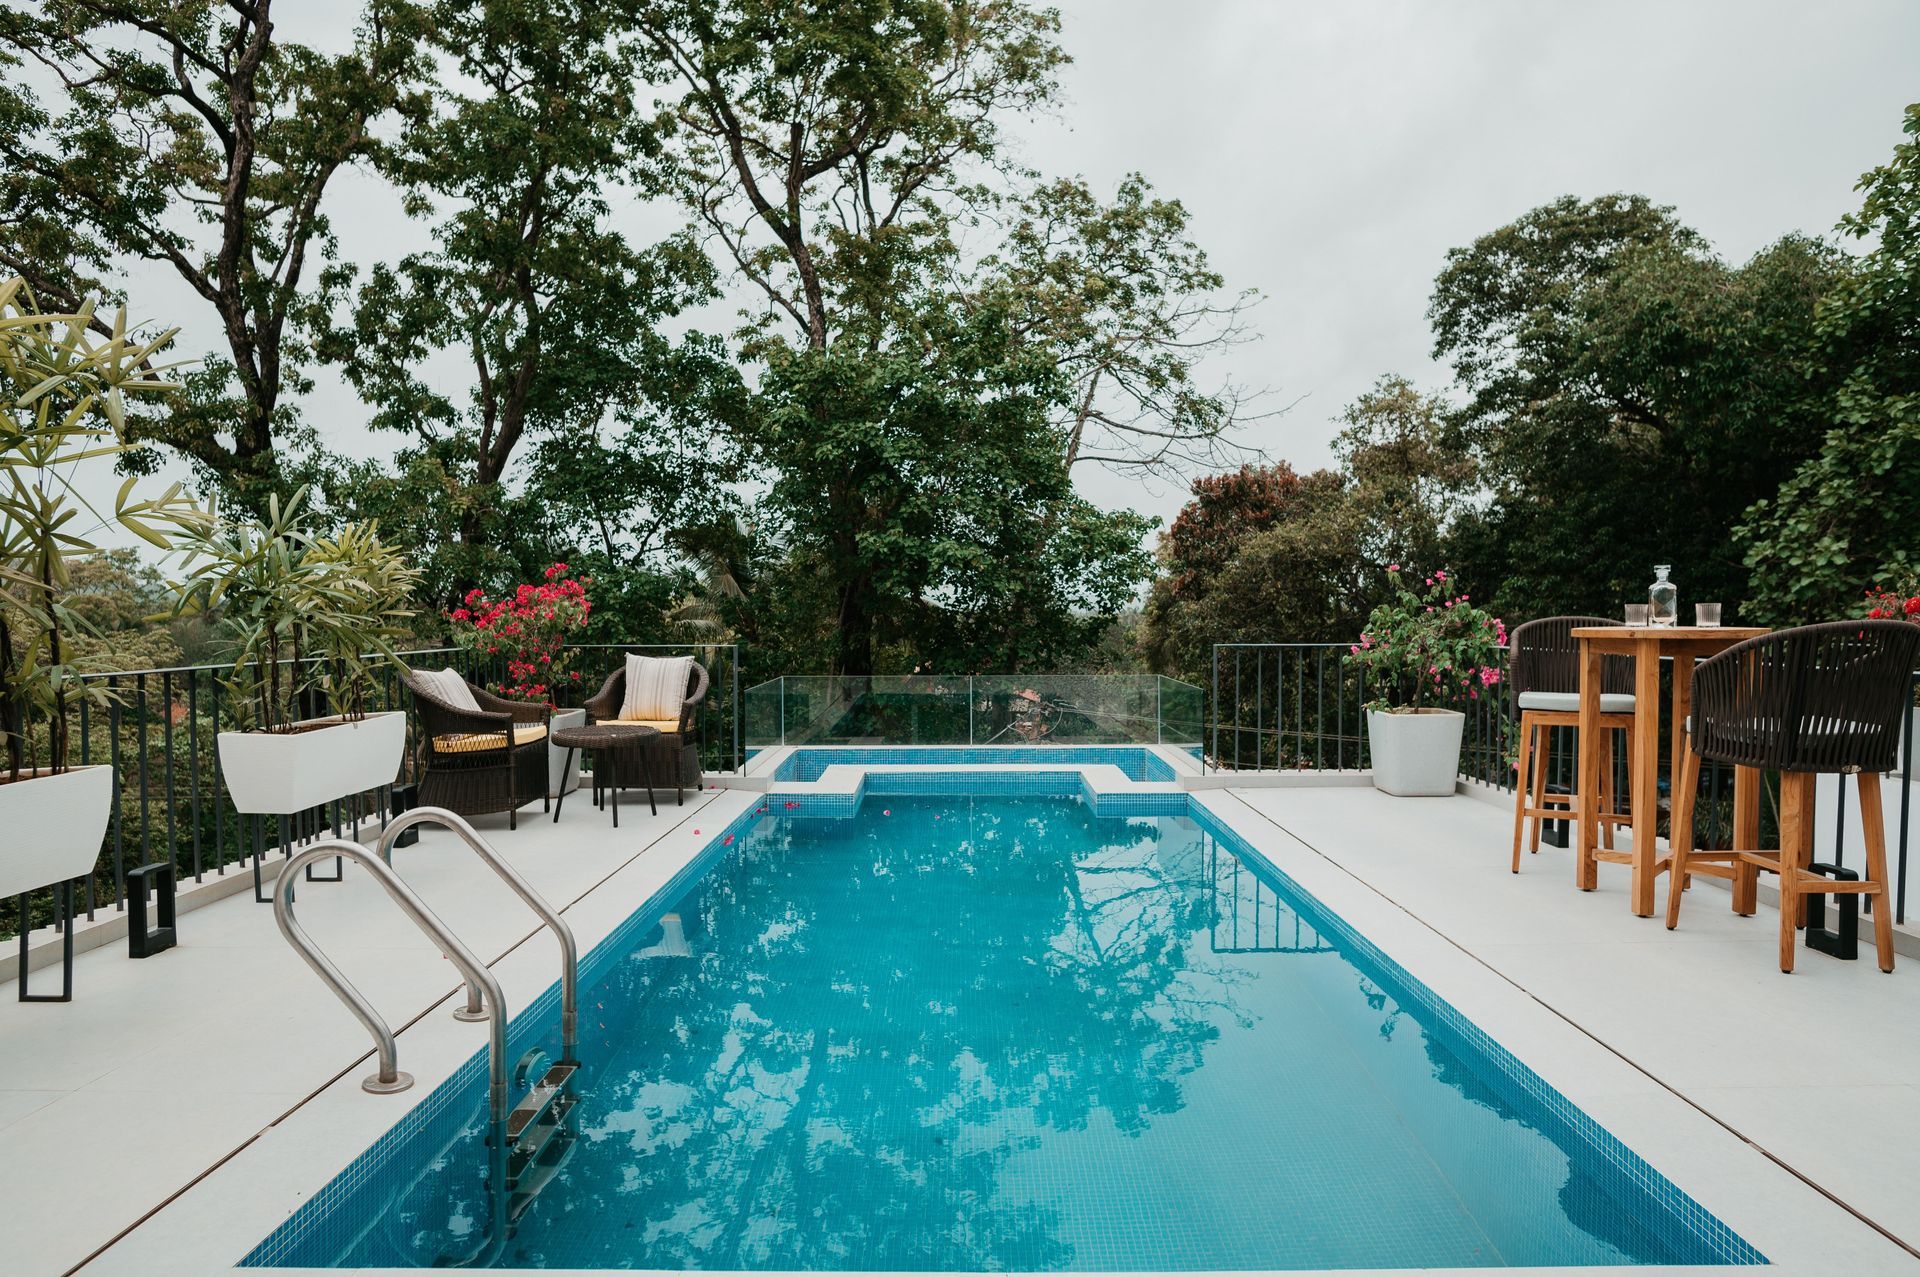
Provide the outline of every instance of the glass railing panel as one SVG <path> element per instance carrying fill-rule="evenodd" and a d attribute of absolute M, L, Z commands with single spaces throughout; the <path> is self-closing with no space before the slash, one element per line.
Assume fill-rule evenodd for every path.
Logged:
<path fill-rule="evenodd" d="M 1200 687 L 1165 676 L 1158 676 L 1159 714 L 1159 729 L 1158 738 L 1161 743 L 1180 745 L 1198 745 L 1202 743 L 1205 717 L 1205 691 Z"/>

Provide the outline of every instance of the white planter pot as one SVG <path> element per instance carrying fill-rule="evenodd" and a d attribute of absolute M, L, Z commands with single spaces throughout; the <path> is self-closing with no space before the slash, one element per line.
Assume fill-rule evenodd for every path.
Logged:
<path fill-rule="evenodd" d="M 246 814 L 290 814 L 394 782 L 405 749 L 406 721 L 402 711 L 376 713 L 359 720 L 313 719 L 297 725 L 304 730 L 280 733 L 252 732 L 220 732 L 217 748 L 226 785 L 237 811 Z"/>
<path fill-rule="evenodd" d="M 91 871 L 100 854 L 112 807 L 113 768 L 109 765 L 76 767 L 59 774 L 36 771 L 29 777 L 0 786 L 0 899 L 73 879 Z"/>
<path fill-rule="evenodd" d="M 1903 733 L 1899 745 L 1899 760 L 1896 770 L 1908 780 L 1916 779 L 1912 760 L 1908 755 L 1906 747 L 1905 724 L 1902 728 Z M 1909 710 L 1912 720 L 1912 737 L 1917 748 L 1920 748 L 1920 706 Z"/>
<path fill-rule="evenodd" d="M 1465 718 L 1462 712 L 1447 710 L 1425 710 L 1407 713 L 1369 712 L 1367 719 L 1372 761 L 1372 777 L 1375 788 L 1395 796 L 1446 796 L 1454 794 Z"/>
<path fill-rule="evenodd" d="M 557 798 L 576 789 L 580 780 L 579 754 L 574 750 L 574 767 L 567 767 L 568 749 L 550 743 L 548 794 L 549 798 Z M 563 710 L 555 709 L 550 720 L 550 735 L 566 728 L 582 726 L 586 723 L 586 710 L 581 708 Z"/>

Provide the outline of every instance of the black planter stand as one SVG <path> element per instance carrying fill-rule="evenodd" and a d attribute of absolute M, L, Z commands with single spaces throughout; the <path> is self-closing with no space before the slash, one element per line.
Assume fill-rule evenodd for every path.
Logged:
<path fill-rule="evenodd" d="M 73 905 L 73 881 L 69 880 L 57 885 L 54 925 L 62 930 L 63 940 L 62 967 L 62 988 L 58 995 L 29 993 L 29 950 L 28 900 L 25 892 L 18 897 L 19 963 L 17 982 L 17 998 L 23 1003 L 68 1002 L 72 1001 L 74 960 L 73 939 L 74 910 Z"/>
<path fill-rule="evenodd" d="M 1825 928 L 1825 895 L 1809 895 L 1806 900 L 1807 915 L 1805 941 L 1808 948 L 1845 961 L 1857 960 L 1860 898 L 1858 893 L 1837 893 L 1835 903 L 1837 917 L 1835 930 Z M 1843 868 L 1835 864 L 1815 862 L 1809 865 L 1809 870 L 1839 882 L 1858 882 L 1858 871 Z"/>
<path fill-rule="evenodd" d="M 176 946 L 176 876 L 174 866 L 167 862 L 154 862 L 137 867 L 126 875 L 130 958 L 144 959 Z M 156 898 L 157 925 L 149 928 L 147 924 L 149 886 Z"/>
<path fill-rule="evenodd" d="M 397 784 L 390 788 L 389 819 L 396 819 L 418 805 L 418 783 L 411 783 L 403 785 Z M 394 844 L 396 848 L 416 845 L 420 835 L 418 826 L 413 826 L 401 832 Z"/>

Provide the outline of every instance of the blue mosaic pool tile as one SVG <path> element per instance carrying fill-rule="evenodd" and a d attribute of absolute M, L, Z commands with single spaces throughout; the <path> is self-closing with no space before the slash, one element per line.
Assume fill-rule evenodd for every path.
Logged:
<path fill-rule="evenodd" d="M 1089 793 L 1079 771 L 1037 771 L 1021 773 L 869 773 L 867 786 L 876 795 L 1052 794 L 1078 797 L 1102 817 L 1186 816 L 1288 898 L 1301 918 L 1355 959 L 1372 968 L 1401 1006 L 1415 1009 L 1423 1028 L 1465 1059 L 1514 1107 L 1553 1127 L 1566 1142 L 1583 1149 L 1615 1184 L 1621 1201 L 1652 1199 L 1719 1264 L 1762 1264 L 1766 1258 L 1359 933 L 1303 890 L 1256 848 L 1183 793 L 1172 791 L 1100 795 Z M 484 1050 L 473 1056 L 241 1261 L 251 1267 L 325 1264 L 328 1256 L 348 1255 L 381 1211 L 406 1190 L 401 1182 L 462 1144 L 483 1126 Z M 592 990 L 658 926 L 664 913 L 755 827 L 794 817 L 843 819 L 858 809 L 861 795 L 772 795 L 739 814 L 660 890 L 582 959 L 581 989 Z M 557 1051 L 558 987 L 556 983 L 510 1021 L 510 1059 L 536 1044 Z M 1363 1209 L 1352 1222 L 1356 1228 L 1371 1226 Z"/>
<path fill-rule="evenodd" d="M 1762 1265 L 1770 1262 L 1763 1254 L 1651 1166 L 1478 1026 L 1433 992 L 1338 915 L 1329 910 L 1250 843 L 1199 803 L 1192 803 L 1191 817 L 1242 861 L 1270 877 L 1275 888 L 1289 896 L 1316 930 L 1393 982 L 1393 996 L 1401 1005 L 1416 1007 L 1427 1028 L 1464 1059 L 1475 1059 L 1492 1071 L 1490 1080 L 1505 1084 L 1507 1101 L 1546 1119 L 1609 1170 L 1623 1200 L 1632 1200 L 1636 1191 L 1651 1197 L 1689 1232 L 1715 1262 L 1730 1265 Z"/>

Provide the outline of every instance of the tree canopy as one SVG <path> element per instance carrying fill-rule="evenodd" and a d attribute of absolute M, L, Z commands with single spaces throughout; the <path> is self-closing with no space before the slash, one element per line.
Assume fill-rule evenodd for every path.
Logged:
<path fill-rule="evenodd" d="M 1486 504 L 1464 517 L 1451 551 L 1461 572 L 1516 616 L 1616 609 L 1644 592 L 1654 562 L 1673 563 L 1689 597 L 1740 601 L 1747 596 L 1748 571 L 1728 534 L 1756 497 L 1773 492 L 1813 450 L 1819 397 L 1809 394 L 1809 348 L 1816 302 L 1845 268 L 1837 252 L 1816 241 L 1787 236 L 1739 267 L 1727 265 L 1672 213 L 1638 196 L 1560 200 L 1449 254 L 1430 307 L 1437 356 L 1450 359 L 1466 399 L 1454 418 L 1486 492 Z"/>
<path fill-rule="evenodd" d="M 1840 224 L 1845 235 L 1875 244 L 1818 302 L 1808 363 L 1816 385 L 1838 384 L 1824 402 L 1818 451 L 1804 459 L 1775 496 L 1756 502 L 1738 533 L 1753 572 L 1757 615 L 1769 620 L 1852 611 L 1867 588 L 1920 574 L 1920 361 L 1920 103 L 1907 108 L 1903 141 L 1890 161 L 1862 177 L 1863 205 Z"/>
<path fill-rule="evenodd" d="M 311 341 L 341 297 L 351 274 L 337 262 L 323 198 L 336 175 L 379 151 L 377 123 L 418 97 L 427 70 L 418 44 L 427 11 L 404 0 L 369 0 L 348 52 L 330 55 L 276 35 L 271 0 L 46 0 L 28 7 L 0 6 L 0 68 L 35 66 L 59 84 L 58 100 L 44 103 L 9 69 L 0 86 L 0 267 L 26 278 L 44 297 L 73 309 L 84 294 L 106 289 L 123 259 L 166 263 L 207 306 L 225 342 L 225 357 L 206 360 L 165 411 L 144 415 L 143 433 L 186 456 L 213 485 L 254 504 L 279 485 L 286 453 L 315 445 L 293 401 L 310 386 Z"/>
<path fill-rule="evenodd" d="M 1250 339 L 1257 292 L 1228 281 L 1187 205 L 1137 171 L 1109 183 L 1027 169 L 1009 142 L 1025 117 L 1057 108 L 1067 53 L 1056 11 L 1022 1 L 872 0 L 799 8 L 766 0 L 363 0 L 354 27 L 326 50 L 286 38 L 269 0 L 0 0 L 0 270 L 72 310 L 144 261 L 171 269 L 195 297 L 216 352 L 128 417 L 127 434 L 189 461 L 209 495 L 257 514 L 311 484 L 317 528 L 373 518 L 418 569 L 426 614 L 479 586 L 498 592 L 562 560 L 595 581 L 594 640 L 742 639 L 754 673 L 1031 670 L 1140 659 L 1191 676 L 1217 640 L 1347 641 L 1387 588 L 1389 564 L 1438 568 L 1508 617 L 1617 610 L 1667 561 L 1688 599 L 1721 599 L 1735 618 L 1782 622 L 1853 613 L 1864 588 L 1920 571 L 1920 105 L 1833 239 L 1786 233 L 1743 261 L 1728 260 L 1675 210 L 1641 194 L 1564 195 L 1448 252 L 1426 311 L 1446 385 L 1384 376 L 1341 413 L 1332 469 L 1303 473 L 1247 444 L 1269 392 L 1218 373 L 1214 357 Z M 349 169 L 379 183 L 432 238 L 427 248 L 346 261 L 328 218 Z M 1075 486 L 1091 467 L 1191 483 L 1191 500 L 1149 556 L 1150 519 L 1090 503 Z M 324 366 L 356 394 L 375 449 L 343 456 L 300 408 Z"/>

